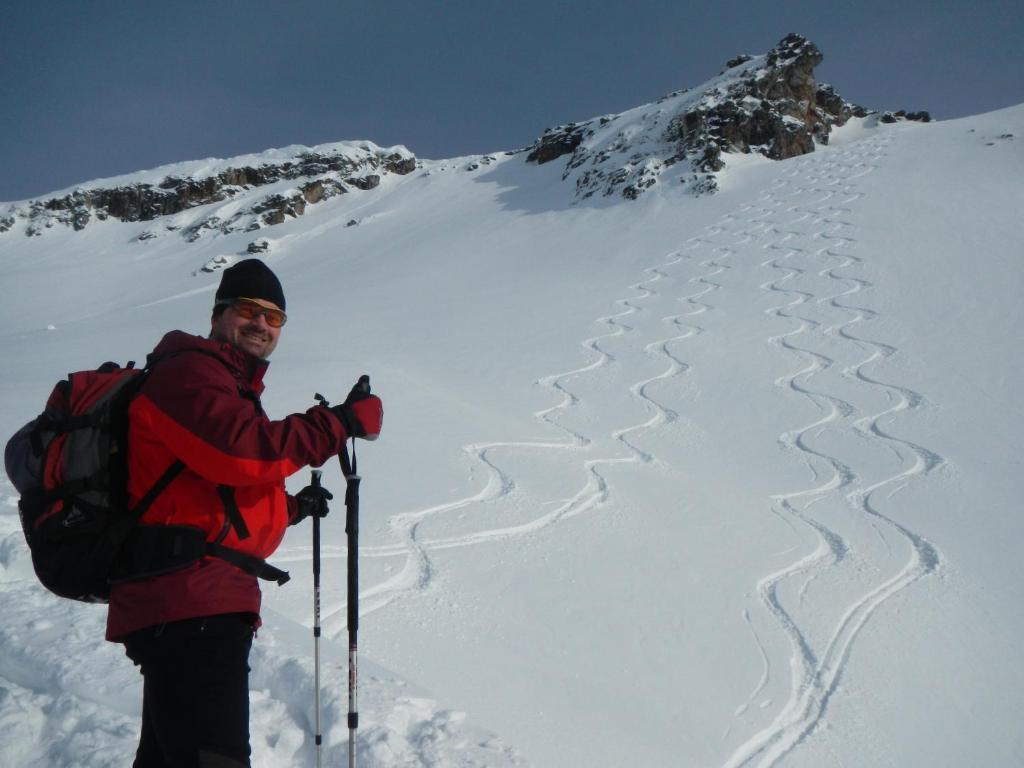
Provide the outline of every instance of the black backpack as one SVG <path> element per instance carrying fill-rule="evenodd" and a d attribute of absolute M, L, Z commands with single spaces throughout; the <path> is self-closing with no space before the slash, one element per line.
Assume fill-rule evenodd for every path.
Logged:
<path fill-rule="evenodd" d="M 138 525 L 142 515 L 186 466 L 175 460 L 132 509 L 127 506 L 127 456 L 128 406 L 151 368 L 136 369 L 131 361 L 123 368 L 109 361 L 95 370 L 72 373 L 53 388 L 43 412 L 13 435 L 5 448 L 5 471 L 20 494 L 19 508 L 21 522 L 37 576 L 44 586 L 59 596 L 89 602 L 108 602 L 111 583 L 157 575 L 182 568 L 208 555 L 220 557 L 260 577 L 284 583 L 289 576 L 259 559 L 205 540 L 205 534 L 195 527 Z M 245 526 L 235 507 L 227 512 L 236 528 Z M 226 507 L 233 502 L 233 489 L 221 486 Z"/>

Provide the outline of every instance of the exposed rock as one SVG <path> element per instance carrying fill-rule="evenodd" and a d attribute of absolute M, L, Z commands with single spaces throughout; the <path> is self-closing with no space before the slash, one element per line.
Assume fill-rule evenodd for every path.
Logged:
<path fill-rule="evenodd" d="M 355 148 L 325 152 L 305 151 L 284 162 L 231 167 L 212 175 L 199 178 L 168 176 L 156 185 L 141 183 L 111 188 L 80 189 L 62 197 L 30 202 L 28 212 L 16 209 L 0 220 L 0 234 L 13 226 L 15 215 L 23 215 L 33 223 L 25 230 L 31 237 L 58 222 L 80 231 L 94 218 L 105 221 L 110 216 L 125 222 L 148 221 L 201 206 L 225 201 L 258 187 L 289 180 L 310 179 L 293 193 L 271 195 L 250 208 L 221 221 L 217 216 L 207 217 L 185 228 L 182 234 L 191 242 L 206 231 L 248 231 L 283 221 L 288 217 L 302 215 L 307 204 L 314 204 L 349 191 L 346 185 L 365 190 L 379 186 L 383 173 L 407 174 L 417 169 L 416 157 L 406 151 L 383 151 L 366 143 Z"/>
<path fill-rule="evenodd" d="M 262 221 L 268 225 L 276 225 L 284 222 L 287 217 L 296 218 L 300 216 L 305 212 L 306 204 L 305 198 L 300 191 L 287 196 L 278 194 L 268 196 L 249 210 L 253 213 L 262 214 Z"/>
<path fill-rule="evenodd" d="M 314 204 L 348 192 L 347 188 L 341 182 L 336 179 L 327 178 L 310 182 L 300 187 L 303 196 L 307 203 Z"/>
<path fill-rule="evenodd" d="M 260 238 L 249 243 L 246 249 L 246 253 L 251 254 L 258 254 L 267 252 L 270 248 L 270 241 L 266 238 Z"/>
<path fill-rule="evenodd" d="M 464 167 L 467 172 L 472 172 L 480 169 L 481 167 L 490 165 L 498 159 L 493 155 L 485 155 L 471 161 Z"/>
<path fill-rule="evenodd" d="M 784 159 L 813 151 L 815 135 L 827 135 L 830 125 L 845 123 L 843 101 L 830 89 L 822 95 L 838 115 L 818 107 L 818 89 L 812 71 L 824 58 L 815 45 L 798 35 L 792 34 L 782 40 L 765 58 L 765 66 L 743 72 L 740 78 L 724 88 L 705 94 L 698 104 L 671 123 L 665 139 L 681 142 L 685 154 L 700 153 L 695 167 L 704 172 L 721 170 L 721 152 L 757 152 L 772 159 Z"/>
<path fill-rule="evenodd" d="M 583 140 L 586 128 L 571 122 L 567 125 L 548 128 L 534 146 L 533 150 L 527 155 L 527 161 L 543 164 L 575 151 Z"/>
<path fill-rule="evenodd" d="M 747 62 L 751 61 L 754 57 L 746 54 L 741 54 L 726 62 L 725 69 L 719 74 L 723 74 L 730 69 L 737 67 Z"/>
<path fill-rule="evenodd" d="M 187 242 L 194 242 L 200 238 L 205 231 L 215 231 L 220 227 L 221 221 L 219 217 L 215 216 L 210 216 L 197 222 L 182 230 L 182 234 L 185 238 Z"/>
<path fill-rule="evenodd" d="M 153 239 L 158 237 L 157 233 L 150 230 L 146 230 L 139 235 L 136 239 L 139 241 L 145 241 Z"/>
<path fill-rule="evenodd" d="M 879 119 L 882 123 L 891 124 L 905 120 L 923 122 L 931 122 L 930 114 L 926 111 L 912 112 L 908 112 L 904 110 L 893 111 L 885 111 Z"/>
<path fill-rule="evenodd" d="M 924 122 L 926 123 L 931 121 L 930 114 L 926 111 L 908 112 L 901 110 L 896 112 L 896 115 L 910 121 Z"/>
<path fill-rule="evenodd" d="M 204 272 L 213 272 L 221 270 L 230 265 L 235 260 L 231 257 L 219 255 L 210 259 L 201 269 Z"/>
<path fill-rule="evenodd" d="M 575 177 L 577 199 L 585 199 L 598 192 L 607 195 L 618 193 L 632 200 L 654 185 L 674 166 L 683 165 L 672 175 L 697 195 L 713 191 L 718 186 L 710 175 L 723 170 L 728 153 L 757 153 L 780 160 L 814 151 L 815 143 L 826 143 L 832 127 L 841 125 L 854 116 L 866 116 L 869 111 L 843 100 L 830 85 L 817 85 L 813 71 L 824 57 L 815 45 L 799 35 L 789 34 L 766 55 L 755 57 L 744 54 L 727 61 L 725 70 L 701 92 L 675 91 L 650 105 L 615 116 L 609 116 L 549 128 L 528 150 L 527 161 L 542 164 L 568 155 L 563 178 Z"/>
<path fill-rule="evenodd" d="M 376 174 L 370 174 L 360 177 L 352 177 L 345 179 L 346 183 L 359 189 L 366 191 L 378 187 L 381 181 L 381 177 Z"/>
<path fill-rule="evenodd" d="M 382 165 L 384 170 L 397 175 L 406 175 L 416 170 L 417 162 L 415 156 L 404 156 L 396 153 L 387 157 Z"/>
<path fill-rule="evenodd" d="M 471 161 L 464 169 L 471 172 L 479 169 L 484 166 L 488 166 L 497 161 L 497 157 L 494 155 L 483 155 Z"/>
<path fill-rule="evenodd" d="M 852 117 L 863 118 L 869 115 L 871 111 L 861 106 L 848 102 L 839 95 L 830 84 L 820 84 L 815 95 L 815 101 L 819 109 L 833 118 L 832 125 L 841 126 Z"/>

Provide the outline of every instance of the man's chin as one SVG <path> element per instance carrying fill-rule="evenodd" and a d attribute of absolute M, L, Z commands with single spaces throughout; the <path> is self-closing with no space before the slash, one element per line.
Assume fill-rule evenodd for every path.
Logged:
<path fill-rule="evenodd" d="M 264 359 L 268 354 L 269 345 L 263 341 L 259 341 L 243 338 L 238 342 L 237 346 L 249 354 L 261 359 Z"/>

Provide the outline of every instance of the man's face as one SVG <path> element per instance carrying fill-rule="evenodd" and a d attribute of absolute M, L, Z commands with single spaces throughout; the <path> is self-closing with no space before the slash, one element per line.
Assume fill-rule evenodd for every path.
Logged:
<path fill-rule="evenodd" d="M 221 314 L 212 319 L 210 338 L 236 346 L 260 359 L 267 359 L 276 347 L 282 328 L 269 325 L 263 313 L 251 318 L 243 317 L 234 306 L 227 306 Z M 257 303 L 262 307 L 280 310 L 275 303 L 259 300 Z"/>

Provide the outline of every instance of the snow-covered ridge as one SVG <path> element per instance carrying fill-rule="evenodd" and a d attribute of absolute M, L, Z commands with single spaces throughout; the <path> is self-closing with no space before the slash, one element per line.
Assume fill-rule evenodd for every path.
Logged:
<path fill-rule="evenodd" d="M 229 216 L 213 214 L 185 226 L 169 225 L 171 231 L 180 229 L 187 240 L 194 241 L 205 231 L 252 231 L 302 215 L 306 206 L 354 190 L 373 189 L 389 173 L 404 175 L 416 169 L 416 157 L 403 146 L 382 148 L 370 142 L 339 142 L 310 147 L 299 145 L 226 159 L 208 159 L 167 165 L 148 171 L 93 181 L 55 193 L 46 199 L 11 204 L 0 216 L 0 233 L 7 232 L 23 222 L 25 235 L 36 236 L 59 223 L 80 231 L 94 220 L 148 221 L 212 203 L 238 199 Z"/>
<path fill-rule="evenodd" d="M 570 154 L 562 179 L 575 181 L 577 199 L 586 199 L 599 192 L 606 196 L 618 193 L 632 200 L 657 182 L 682 183 L 697 195 L 717 189 L 715 175 L 727 165 L 723 154 L 756 152 L 774 161 L 813 152 L 815 143 L 826 144 L 832 127 L 843 125 L 851 116 L 865 117 L 870 111 L 842 99 L 830 85 L 817 83 L 812 72 L 824 58 L 816 46 L 798 34 L 790 34 L 766 54 L 758 56 L 741 55 L 729 61 L 721 74 L 694 89 L 673 92 L 655 102 L 617 115 L 608 115 L 551 128 L 529 148 L 528 160 L 541 164 Z M 915 113 L 907 118 L 927 119 L 927 113 Z"/>
<path fill-rule="evenodd" d="M 816 143 L 826 144 L 831 130 L 871 111 L 846 101 L 829 85 L 816 82 L 813 69 L 824 59 L 817 46 L 798 34 L 789 34 L 765 55 L 737 55 L 718 76 L 693 89 L 681 90 L 625 112 L 552 127 L 525 150 L 527 162 L 541 164 L 569 155 L 562 177 L 574 183 L 576 201 L 600 194 L 635 199 L 657 182 L 683 186 L 696 194 L 715 191 L 728 154 L 758 154 L 775 161 L 813 152 Z M 37 200 L 19 201 L 0 209 L 0 235 L 19 231 L 32 238 L 60 224 L 78 231 L 97 221 L 139 222 L 162 219 L 162 225 L 138 235 L 146 241 L 166 232 L 177 232 L 191 243 L 211 233 L 252 232 L 301 216 L 308 206 L 353 190 L 374 189 L 387 174 L 405 175 L 418 168 L 417 158 L 402 145 L 386 148 L 365 141 L 329 143 L 310 147 L 298 145 L 230 158 L 184 162 L 78 185 Z M 928 119 L 927 113 L 886 113 L 882 120 Z M 467 171 L 492 162 L 494 154 L 470 160 Z M 215 202 L 218 206 L 187 216 L 175 216 Z"/>

